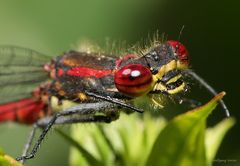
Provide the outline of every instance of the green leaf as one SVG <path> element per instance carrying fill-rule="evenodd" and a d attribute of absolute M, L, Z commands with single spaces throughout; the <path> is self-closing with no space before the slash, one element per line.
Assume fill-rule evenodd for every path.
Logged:
<path fill-rule="evenodd" d="M 202 166 L 207 164 L 206 154 L 205 149 L 205 125 L 207 116 L 209 115 L 216 106 L 218 102 L 226 93 L 222 92 L 205 105 L 183 114 L 176 117 L 171 121 L 168 124 L 162 131 L 159 135 L 155 143 L 151 153 L 148 160 L 147 165 L 152 166 L 152 165 L 171 166 Z"/>
<path fill-rule="evenodd" d="M 218 149 L 225 135 L 230 128 L 235 124 L 235 120 L 232 118 L 227 118 L 225 119 L 212 128 L 207 129 L 206 134 L 206 138 L 205 142 L 206 146 L 206 154 L 208 166 L 209 164 L 210 166 L 215 157 Z"/>
<path fill-rule="evenodd" d="M 225 120 L 212 129 L 206 131 L 206 120 L 208 116 L 216 106 L 219 100 L 226 94 L 222 92 L 213 99 L 210 102 L 203 106 L 187 112 L 176 117 L 174 119 L 167 123 L 163 117 L 152 117 L 147 110 L 141 118 L 138 114 L 129 114 L 131 115 L 122 114 L 120 119 L 110 124 L 91 124 L 85 125 L 81 124 L 77 125 L 72 128 L 72 138 L 66 134 L 60 133 L 62 135 L 73 145 L 70 155 L 70 166 L 85 165 L 105 165 L 103 166 L 121 165 L 146 166 L 144 165 L 179 166 L 202 166 L 211 165 L 220 143 L 228 129 L 234 124 L 231 119 Z"/>
<path fill-rule="evenodd" d="M 86 125 L 80 124 L 73 127 L 72 137 L 77 140 L 78 144 L 81 144 L 90 153 L 96 157 L 102 163 L 101 165 L 109 166 L 116 165 L 136 165 L 141 166 L 145 165 L 148 156 L 152 148 L 152 146 L 159 133 L 166 123 L 165 119 L 160 117 L 156 118 L 152 118 L 151 115 L 146 112 L 142 118 L 137 114 L 125 115 L 127 114 L 122 114 L 119 120 L 115 121 L 110 124 L 90 124 Z M 91 165 L 90 163 L 91 161 L 86 158 L 81 158 L 81 154 L 72 147 L 70 157 L 70 165 L 75 166 L 80 165 L 84 165 L 81 160 L 85 160 L 85 165 Z"/>
<path fill-rule="evenodd" d="M 90 153 L 81 146 L 81 144 L 80 144 L 71 137 L 60 130 L 58 130 L 56 129 L 57 132 L 73 146 L 80 152 L 83 156 L 84 157 L 88 160 L 90 165 L 100 165 L 101 163 Z"/>
<path fill-rule="evenodd" d="M 10 156 L 5 154 L 1 149 L 0 152 L 0 166 L 22 166 L 22 165 Z"/>

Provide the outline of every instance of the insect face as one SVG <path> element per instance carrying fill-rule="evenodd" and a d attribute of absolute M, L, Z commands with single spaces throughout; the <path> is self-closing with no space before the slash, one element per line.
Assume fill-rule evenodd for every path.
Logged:
<path fill-rule="evenodd" d="M 183 80 L 182 74 L 182 70 L 184 69 L 180 63 L 180 58 L 175 54 L 175 50 L 172 45 L 168 43 L 160 45 L 154 48 L 148 53 L 144 56 L 152 72 L 152 76 L 155 83 L 155 84 L 152 90 L 153 93 L 158 93 L 156 92 L 171 94 L 176 94 L 185 90 L 186 88 L 186 84 Z"/>
<path fill-rule="evenodd" d="M 182 70 L 186 68 L 186 64 L 179 58 L 187 56 L 184 54 L 180 56 L 180 53 L 184 53 L 183 51 L 176 55 L 176 49 L 171 45 L 167 43 L 157 46 L 141 57 L 137 59 L 130 59 L 129 62 L 124 62 L 126 65 L 123 66 L 115 72 L 115 85 L 119 91 L 126 95 L 131 97 L 135 97 L 140 96 L 149 92 L 158 93 L 176 94 L 186 89 L 186 84 L 183 80 L 182 75 Z M 180 46 L 183 48 L 183 45 Z"/>

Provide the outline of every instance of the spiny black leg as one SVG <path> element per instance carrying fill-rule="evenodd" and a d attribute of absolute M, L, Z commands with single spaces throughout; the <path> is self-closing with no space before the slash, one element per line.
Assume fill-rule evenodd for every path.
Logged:
<path fill-rule="evenodd" d="M 37 152 L 40 146 L 40 145 L 48 132 L 53 125 L 57 118 L 62 114 L 59 113 L 55 113 L 57 114 L 53 115 L 51 120 L 48 124 L 43 130 L 41 134 L 38 139 L 29 155 L 27 155 L 19 157 L 16 158 L 17 161 L 25 160 L 33 158 Z"/>
<path fill-rule="evenodd" d="M 197 74 L 191 70 L 187 70 L 185 71 L 186 73 L 187 74 L 193 77 L 194 78 L 202 85 L 211 93 L 215 96 L 217 95 L 217 92 L 202 78 Z M 227 117 L 231 116 L 230 115 L 229 111 L 223 100 L 220 100 L 220 103 L 225 112 Z"/>
<path fill-rule="evenodd" d="M 96 116 L 93 114 L 96 112 L 94 112 L 91 114 L 81 115 L 83 114 L 74 114 L 74 116 L 62 116 L 57 119 L 54 124 L 55 125 L 71 124 L 76 123 L 82 122 L 82 123 L 86 122 L 90 122 L 92 116 L 92 122 L 104 122 L 107 123 L 118 119 L 119 117 L 119 112 L 114 110 L 108 111 L 110 110 L 102 110 L 104 111 L 100 111 L 105 115 L 103 116 L 102 115 Z M 37 122 L 37 126 L 42 128 L 47 126 L 51 119 L 51 117 L 45 117 Z M 98 117 L 102 117 L 101 116 L 104 118 L 100 118 L 99 121 L 97 119 Z"/>
<path fill-rule="evenodd" d="M 35 135 L 36 129 L 39 127 L 35 124 L 34 124 L 28 138 L 27 142 L 24 147 L 22 154 L 22 156 L 25 156 L 27 153 L 32 143 L 33 139 Z M 20 163 L 23 164 L 24 164 L 24 161 L 26 160 L 21 160 Z"/>
<path fill-rule="evenodd" d="M 54 125 L 55 125 L 72 124 L 82 122 L 80 123 L 91 122 L 100 122 L 109 123 L 114 120 L 117 120 L 114 118 L 109 116 L 101 115 L 94 115 L 90 114 L 85 116 L 81 115 L 68 116 L 64 116 L 60 117 L 55 121 Z M 43 126 L 47 126 L 51 119 L 51 117 L 49 117 L 45 119 L 38 123 L 38 125 L 42 127 Z"/>
<path fill-rule="evenodd" d="M 52 116 L 50 120 L 46 125 L 38 139 L 35 144 L 32 150 L 29 155 L 27 155 L 19 157 L 16 158 L 17 161 L 25 160 L 33 158 L 36 154 L 43 140 L 48 132 L 54 124 L 59 117 L 64 116 L 69 116 L 75 114 L 86 115 L 91 114 L 89 113 L 94 113 L 99 110 L 113 106 L 108 103 L 104 102 L 101 103 L 93 103 L 81 104 L 70 108 L 60 112 L 58 112 Z M 107 121 L 108 121 L 106 117 L 105 119 L 104 118 L 94 117 L 90 116 L 91 119 L 92 117 L 92 123 L 95 119 L 95 121 L 100 120 L 105 120 Z M 95 110 L 92 112 L 91 111 L 91 110 Z M 90 119 L 89 121 L 91 122 Z"/>
<path fill-rule="evenodd" d="M 90 92 L 86 91 L 85 92 L 88 96 L 95 97 L 95 98 L 110 102 L 114 104 L 116 104 L 122 107 L 127 108 L 133 111 L 140 112 L 138 113 L 143 113 L 144 111 L 142 109 L 134 107 L 134 106 L 128 104 L 123 102 L 123 101 L 113 98 L 112 98 L 108 96 L 107 97 Z"/>
<path fill-rule="evenodd" d="M 82 116 L 76 117 L 74 117 L 68 116 L 63 119 L 62 118 L 61 124 L 65 124 L 69 123 L 70 124 L 74 123 L 95 122 L 101 122 L 110 123 L 112 121 L 111 117 L 99 115 L 88 115 L 90 116 L 80 117 Z M 34 157 L 38 150 L 40 145 L 42 142 L 47 133 L 53 125 L 57 119 L 58 118 L 60 117 L 60 114 L 54 114 L 56 115 L 52 117 L 51 121 L 47 124 L 46 128 L 42 131 L 42 133 L 37 141 L 34 146 L 32 151 L 29 155 L 25 155 L 17 158 L 15 159 L 19 161 L 21 160 L 23 161 L 29 159 L 34 158 Z"/>

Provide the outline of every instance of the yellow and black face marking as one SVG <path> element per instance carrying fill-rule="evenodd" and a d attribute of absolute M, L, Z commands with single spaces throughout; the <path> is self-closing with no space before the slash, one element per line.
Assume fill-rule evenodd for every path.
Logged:
<path fill-rule="evenodd" d="M 152 73 L 152 79 L 154 83 L 154 85 L 151 91 L 151 92 L 156 93 L 163 93 L 171 95 L 176 94 L 182 92 L 186 90 L 186 84 L 183 79 L 182 71 L 186 69 L 187 68 L 183 68 L 180 64 L 182 63 L 180 59 L 176 55 L 171 45 L 167 44 L 163 44 L 154 48 L 147 53 L 142 57 L 141 57 L 143 60 L 142 64 L 145 60 L 146 65 L 148 66 Z"/>
<path fill-rule="evenodd" d="M 171 61 L 165 65 L 162 66 L 159 70 L 157 74 L 153 75 L 153 77 L 156 83 L 152 91 L 154 92 L 161 91 L 159 92 L 164 92 L 168 94 L 176 94 L 180 92 L 185 91 L 186 87 L 186 85 L 184 81 L 183 80 L 181 72 L 178 68 L 177 70 L 177 61 L 175 60 L 173 60 Z"/>

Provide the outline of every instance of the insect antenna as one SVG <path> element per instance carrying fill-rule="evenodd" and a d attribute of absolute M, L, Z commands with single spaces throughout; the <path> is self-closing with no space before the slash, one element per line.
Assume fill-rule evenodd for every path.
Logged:
<path fill-rule="evenodd" d="M 143 55 L 143 57 L 146 63 L 152 74 L 155 74 L 159 71 L 157 70 L 152 67 L 151 66 L 149 62 L 146 57 L 146 55 Z"/>
<path fill-rule="evenodd" d="M 184 24 L 180 30 L 178 38 L 178 40 L 179 42 L 182 35 L 183 31 L 185 27 L 185 26 Z"/>
<path fill-rule="evenodd" d="M 143 51 L 140 51 L 140 53 L 144 59 L 149 69 L 151 70 L 151 66 L 146 57 L 146 54 L 145 56 Z"/>
<path fill-rule="evenodd" d="M 197 74 L 191 70 L 186 70 L 186 73 L 190 75 L 195 79 L 202 85 L 211 93 L 215 96 L 216 94 L 217 96 L 217 92 L 202 78 Z M 230 117 L 230 114 L 228 109 L 223 100 L 220 100 L 220 103 L 225 112 L 226 116 L 229 117 Z"/>

